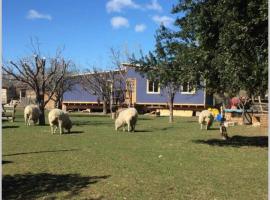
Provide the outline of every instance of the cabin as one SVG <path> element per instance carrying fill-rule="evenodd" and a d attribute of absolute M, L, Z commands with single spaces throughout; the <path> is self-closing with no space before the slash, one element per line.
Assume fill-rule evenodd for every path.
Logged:
<path fill-rule="evenodd" d="M 126 91 L 124 102 L 122 106 L 129 105 L 136 107 L 139 111 L 143 113 L 148 112 L 159 112 L 160 115 L 169 115 L 167 98 L 165 91 L 160 88 L 158 82 L 148 80 L 147 78 L 142 76 L 140 73 L 135 71 L 135 68 L 128 64 L 121 64 L 124 66 L 127 80 L 127 83 L 131 89 L 127 93 Z M 213 105 L 213 97 L 206 94 L 206 89 L 194 90 L 187 82 L 179 88 L 179 92 L 175 95 L 174 108 L 174 115 L 185 116 L 191 116 L 196 114 L 196 111 L 200 111 L 209 107 Z M 78 82 L 71 91 L 64 93 L 63 101 L 62 105 L 65 110 L 84 110 L 89 109 L 94 111 L 102 109 L 102 103 L 99 98 L 95 95 L 90 93 L 83 89 L 82 85 Z"/>

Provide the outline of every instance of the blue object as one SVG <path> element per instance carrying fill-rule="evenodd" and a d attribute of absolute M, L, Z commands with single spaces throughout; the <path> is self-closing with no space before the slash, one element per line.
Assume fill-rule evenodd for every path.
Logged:
<path fill-rule="evenodd" d="M 222 116 L 223 115 L 219 114 L 216 116 L 216 121 L 217 121 L 221 122 Z"/>
<path fill-rule="evenodd" d="M 228 113 L 232 112 L 241 113 L 244 111 L 241 109 L 224 109 L 224 112 L 230 112 Z"/>

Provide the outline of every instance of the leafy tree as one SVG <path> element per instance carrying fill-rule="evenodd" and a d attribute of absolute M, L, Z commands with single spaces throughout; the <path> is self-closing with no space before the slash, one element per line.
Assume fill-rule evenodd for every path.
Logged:
<path fill-rule="evenodd" d="M 169 30 L 165 27 L 161 26 L 156 35 L 156 43 L 154 52 L 149 52 L 149 54 L 145 56 L 141 53 L 141 58 L 137 59 L 133 56 L 130 60 L 137 68 L 137 72 L 138 70 L 142 76 L 146 76 L 149 80 L 158 81 L 160 87 L 167 95 L 169 106 L 170 113 L 169 122 L 172 123 L 173 121 L 173 114 L 174 100 L 176 93 L 180 91 L 180 86 L 187 82 L 194 82 L 195 80 L 192 75 L 194 71 L 185 64 L 189 61 L 185 61 L 181 59 L 187 55 L 187 46 L 179 42 L 174 36 L 173 32 Z M 183 53 L 179 55 L 179 51 Z"/>
<path fill-rule="evenodd" d="M 267 61 L 268 43 L 268 30 L 267 32 L 268 19 L 267 0 L 237 0 L 233 1 L 227 0 L 204 0 L 200 1 L 194 0 L 182 0 L 175 6 L 173 6 L 173 13 L 184 13 L 183 17 L 179 17 L 174 23 L 180 28 L 176 36 L 194 48 L 191 54 L 192 63 L 196 63 L 197 71 L 201 73 L 206 82 L 207 88 L 209 93 L 220 92 L 218 93 L 226 92 L 232 95 L 238 93 L 240 89 L 244 89 L 251 95 L 263 95 L 267 92 L 268 74 L 268 65 Z"/>

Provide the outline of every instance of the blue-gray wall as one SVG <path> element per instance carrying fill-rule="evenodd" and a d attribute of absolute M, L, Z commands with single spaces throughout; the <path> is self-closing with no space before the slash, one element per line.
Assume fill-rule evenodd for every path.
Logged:
<path fill-rule="evenodd" d="M 141 75 L 132 68 L 130 67 L 128 71 L 128 77 L 131 78 L 136 78 L 137 85 L 136 90 L 137 97 L 136 102 L 137 103 L 165 103 L 168 101 L 167 98 L 165 91 L 160 90 L 160 94 L 147 94 L 147 79 L 142 77 Z M 180 91 L 176 94 L 174 103 L 177 104 L 204 104 L 204 91 L 202 90 L 197 90 L 195 94 L 181 94 Z"/>
<path fill-rule="evenodd" d="M 131 67 L 129 67 L 127 76 L 130 78 L 136 78 L 136 84 L 137 82 L 136 91 L 136 103 L 142 103 L 140 104 L 147 103 L 167 103 L 167 97 L 165 92 L 161 90 L 159 94 L 147 94 L 147 79 L 142 77 L 142 76 Z M 204 95 L 204 91 L 202 90 L 197 90 L 195 94 L 181 94 L 180 91 L 176 94 L 174 103 L 177 104 L 193 104 L 197 105 L 198 104 L 202 105 L 206 104 L 211 104 L 212 97 L 205 97 Z M 98 97 L 94 95 L 92 95 L 85 91 L 80 85 L 81 84 L 77 84 L 72 91 L 66 92 L 64 95 L 64 101 L 81 102 L 97 102 Z M 206 98 L 207 102 L 204 102 Z"/>
<path fill-rule="evenodd" d="M 63 98 L 64 101 L 79 102 L 97 102 L 98 97 L 94 95 L 89 94 L 88 92 L 84 90 L 80 84 L 79 83 L 74 86 L 72 91 L 65 92 Z"/>

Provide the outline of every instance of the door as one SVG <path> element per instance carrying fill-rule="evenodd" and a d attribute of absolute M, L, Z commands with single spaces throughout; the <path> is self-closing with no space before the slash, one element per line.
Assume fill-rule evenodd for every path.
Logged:
<path fill-rule="evenodd" d="M 130 105 L 134 105 L 132 104 L 136 103 L 136 79 L 133 79 L 129 78 L 128 80 L 127 78 L 126 85 L 126 91 L 125 100 L 126 104 Z"/>

